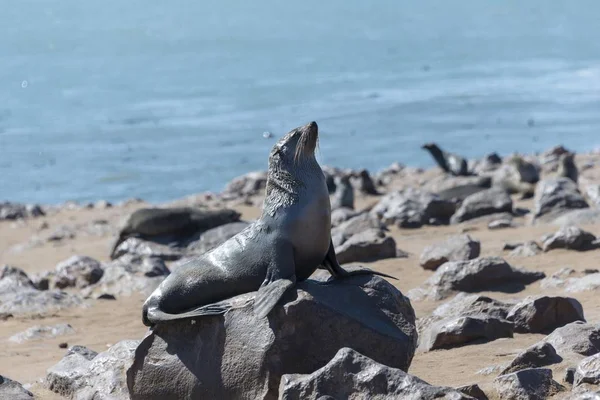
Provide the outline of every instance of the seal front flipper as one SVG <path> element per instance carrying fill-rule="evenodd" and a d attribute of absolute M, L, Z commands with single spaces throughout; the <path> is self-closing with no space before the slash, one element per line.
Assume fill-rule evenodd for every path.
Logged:
<path fill-rule="evenodd" d="M 339 279 L 351 276 L 370 274 L 381 276 L 393 279 L 398 280 L 398 278 L 379 272 L 371 270 L 366 268 L 348 271 L 341 267 L 337 259 L 332 241 L 330 239 L 330 245 L 327 253 L 323 263 L 322 263 L 334 278 Z"/>

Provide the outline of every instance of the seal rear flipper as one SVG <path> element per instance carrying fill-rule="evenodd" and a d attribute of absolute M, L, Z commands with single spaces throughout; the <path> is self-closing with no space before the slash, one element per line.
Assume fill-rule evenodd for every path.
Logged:
<path fill-rule="evenodd" d="M 255 297 L 254 304 L 254 313 L 258 318 L 262 318 L 266 317 L 283 296 L 287 290 L 295 284 L 295 275 L 290 279 L 279 279 L 260 287 Z"/>
<path fill-rule="evenodd" d="M 206 305 L 197 308 L 189 311 L 175 314 L 165 312 L 157 308 L 148 308 L 145 318 L 149 323 L 155 324 L 163 322 L 196 317 L 215 315 L 222 315 L 235 308 L 231 301 L 227 300 L 224 300 L 219 302 Z"/>
<path fill-rule="evenodd" d="M 369 269 L 365 268 L 349 271 L 348 271 L 341 267 L 337 259 L 333 245 L 332 241 L 330 239 L 330 245 L 328 251 L 324 260 L 322 264 L 330 273 L 334 278 L 339 279 L 346 277 L 360 275 L 371 274 L 398 280 L 398 278 L 379 272 Z"/>

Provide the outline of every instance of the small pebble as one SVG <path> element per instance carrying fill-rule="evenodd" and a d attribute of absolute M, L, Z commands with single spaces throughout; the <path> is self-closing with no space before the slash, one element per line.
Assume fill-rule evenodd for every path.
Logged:
<path fill-rule="evenodd" d="M 58 348 L 64 349 L 68 348 L 68 343 L 64 342 L 60 343 L 58 346 L 60 347 Z"/>

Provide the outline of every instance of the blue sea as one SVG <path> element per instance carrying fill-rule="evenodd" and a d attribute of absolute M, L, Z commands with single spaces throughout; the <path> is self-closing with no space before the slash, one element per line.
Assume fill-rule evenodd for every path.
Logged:
<path fill-rule="evenodd" d="M 105 199 L 113 201 L 134 197 L 160 202 L 203 191 L 220 191 L 233 176 L 266 168 L 268 151 L 279 135 L 314 119 L 321 128 L 319 159 L 322 164 L 376 170 L 395 162 L 418 166 L 434 165 L 420 146 L 424 141 L 436 141 L 445 149 L 475 158 L 488 153 L 537 152 L 561 143 L 577 152 L 600 148 L 600 4 L 597 0 L 565 1 L 389 1 L 277 1 L 31 0 L 4 0 L 0 9 L 0 200 L 49 203 Z"/>

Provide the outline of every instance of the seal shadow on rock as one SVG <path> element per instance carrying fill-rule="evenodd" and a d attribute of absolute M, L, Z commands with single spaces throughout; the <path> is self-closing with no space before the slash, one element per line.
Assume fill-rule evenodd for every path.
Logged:
<path fill-rule="evenodd" d="M 170 274 L 144 303 L 142 317 L 144 324 L 150 326 L 167 321 L 200 316 L 224 314 L 235 306 L 229 301 L 233 296 L 257 291 L 254 301 L 254 312 L 260 318 L 265 318 L 287 291 L 298 282 L 307 280 L 319 266 L 327 269 L 335 279 L 356 275 L 373 274 L 394 278 L 388 275 L 366 269 L 348 272 L 342 268 L 337 260 L 331 237 L 331 205 L 325 177 L 315 157 L 315 150 L 318 140 L 318 127 L 314 121 L 304 126 L 292 130 L 274 145 L 269 156 L 269 164 L 265 198 L 261 217 L 241 232 L 214 249 L 180 266 Z"/>

